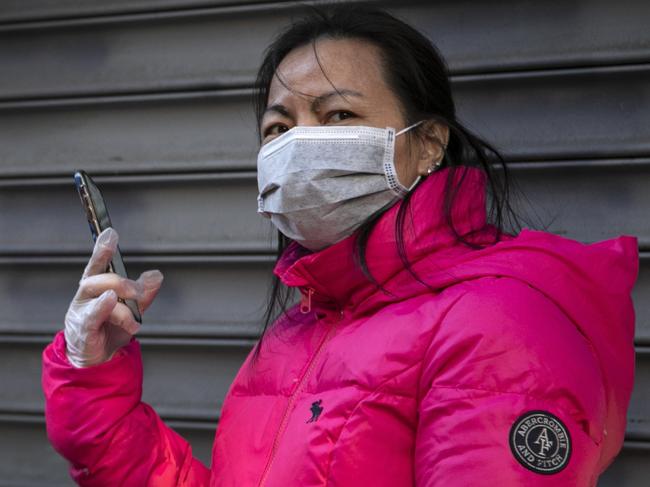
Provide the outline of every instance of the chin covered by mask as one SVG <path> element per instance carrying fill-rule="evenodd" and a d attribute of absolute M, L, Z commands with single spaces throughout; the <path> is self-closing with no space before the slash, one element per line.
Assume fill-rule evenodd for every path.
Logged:
<path fill-rule="evenodd" d="M 373 213 L 391 206 L 415 187 L 421 176 L 408 188 L 399 183 L 394 163 L 395 138 L 423 122 L 417 122 L 396 134 L 394 129 L 359 126 L 301 126 L 295 127 L 263 146 L 259 152 L 257 162 L 258 188 L 258 213 L 270 219 L 282 233 L 312 251 L 318 251 L 349 236 Z"/>

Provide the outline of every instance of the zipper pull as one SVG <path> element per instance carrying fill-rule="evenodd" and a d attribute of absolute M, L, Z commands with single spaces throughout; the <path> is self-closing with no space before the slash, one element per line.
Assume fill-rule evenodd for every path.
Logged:
<path fill-rule="evenodd" d="M 307 295 L 303 294 L 300 305 L 300 312 L 304 314 L 310 313 L 311 309 L 311 299 L 313 292 L 314 294 L 314 289 L 310 287 L 307 291 Z"/>

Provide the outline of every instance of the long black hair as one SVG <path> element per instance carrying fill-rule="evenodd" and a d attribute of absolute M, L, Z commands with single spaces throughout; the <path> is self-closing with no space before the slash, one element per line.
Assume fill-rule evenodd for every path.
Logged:
<path fill-rule="evenodd" d="M 518 219 L 509 202 L 509 174 L 505 161 L 497 149 L 471 132 L 458 120 L 449 79 L 449 70 L 443 57 L 429 39 L 408 24 L 381 9 L 365 5 L 334 4 L 322 7 L 311 7 L 303 17 L 294 21 L 276 37 L 267 49 L 257 75 L 253 99 L 259 129 L 268 101 L 269 87 L 279 65 L 288 53 L 297 48 L 311 44 L 315 48 L 317 39 L 352 39 L 366 41 L 379 48 L 386 81 L 400 101 L 408 125 L 424 119 L 440 122 L 449 128 L 449 138 L 442 165 L 450 168 L 446 182 L 443 209 L 446 221 L 457 240 L 473 248 L 482 248 L 459 235 L 452 220 L 452 210 L 455 197 L 463 181 L 463 176 L 455 178 L 454 172 L 468 166 L 480 166 L 487 175 L 488 189 L 491 200 L 487 219 L 496 227 L 495 242 L 511 227 L 515 232 L 520 226 Z M 286 286 L 274 275 L 263 320 L 264 325 L 254 352 L 256 360 L 267 328 L 281 313 L 286 314 L 294 289 Z M 369 271 L 366 259 L 366 247 L 372 228 L 386 209 L 370 216 L 355 232 L 355 261 L 368 279 L 381 289 Z M 406 269 L 420 282 L 428 287 L 413 271 L 407 258 L 403 235 L 403 225 L 409 206 L 411 191 L 402 199 L 395 225 L 398 253 Z M 292 240 L 278 231 L 277 262 Z M 409 132 L 418 137 L 426 137 L 421 125 Z"/>

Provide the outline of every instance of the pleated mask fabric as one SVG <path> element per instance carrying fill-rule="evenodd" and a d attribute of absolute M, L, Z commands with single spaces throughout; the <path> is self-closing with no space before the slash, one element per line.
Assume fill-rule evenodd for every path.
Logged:
<path fill-rule="evenodd" d="M 360 126 L 296 126 L 260 148 L 257 161 L 258 193 L 258 213 L 270 219 L 283 234 L 313 251 L 320 250 L 349 236 L 372 214 L 393 204 L 414 188 L 421 176 L 408 188 L 399 182 L 394 163 L 395 137 L 421 124 L 417 122 L 395 134 L 395 129 Z"/>

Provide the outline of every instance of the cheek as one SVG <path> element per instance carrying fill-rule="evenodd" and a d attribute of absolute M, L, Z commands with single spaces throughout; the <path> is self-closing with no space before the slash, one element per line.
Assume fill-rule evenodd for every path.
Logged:
<path fill-rule="evenodd" d="M 411 145 L 411 149 L 403 136 L 401 136 L 396 140 L 395 149 L 395 155 L 394 162 L 399 181 L 405 186 L 409 187 L 417 175 L 417 164 L 415 148 Z"/>

